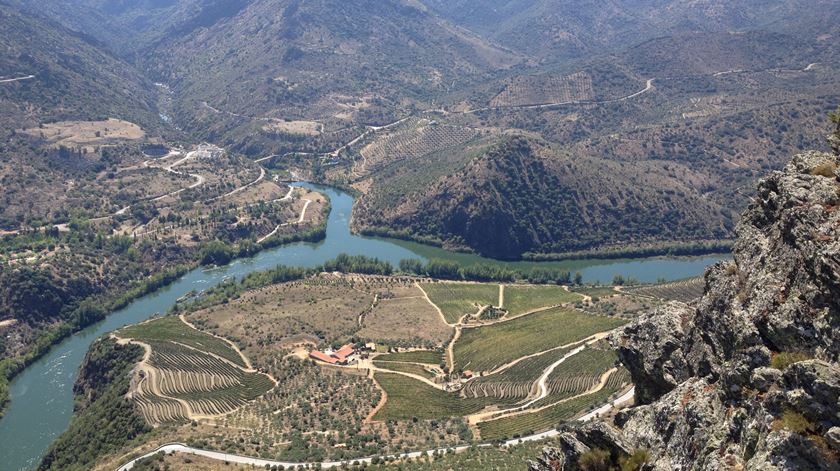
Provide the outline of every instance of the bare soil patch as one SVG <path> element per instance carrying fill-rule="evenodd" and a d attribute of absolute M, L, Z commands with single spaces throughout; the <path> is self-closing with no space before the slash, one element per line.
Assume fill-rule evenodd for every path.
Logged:
<path fill-rule="evenodd" d="M 44 124 L 40 127 L 25 129 L 21 132 L 45 139 L 51 146 L 82 147 L 111 144 L 119 142 L 139 140 L 145 138 L 145 133 L 139 125 L 123 120 L 110 118 L 102 121 L 66 121 Z"/>
<path fill-rule="evenodd" d="M 317 136 L 324 132 L 324 124 L 312 121 L 293 121 L 275 120 L 263 126 L 263 130 L 270 133 L 288 134 L 308 136 Z"/>

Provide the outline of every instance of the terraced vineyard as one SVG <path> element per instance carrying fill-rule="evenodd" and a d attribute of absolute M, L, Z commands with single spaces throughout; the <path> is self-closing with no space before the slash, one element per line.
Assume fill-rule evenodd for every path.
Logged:
<path fill-rule="evenodd" d="M 176 343 L 221 357 L 241 367 L 247 367 L 241 355 L 237 352 L 224 340 L 202 332 L 192 328 L 177 317 L 170 316 L 157 319 L 153 321 L 127 327 L 120 331 L 120 336 L 124 338 L 130 338 L 145 342 L 151 341 Z"/>
<path fill-rule="evenodd" d="M 130 394 L 146 421 L 154 425 L 171 422 L 181 422 L 202 417 L 215 417 L 229 413 L 262 395 L 274 387 L 274 381 L 266 375 L 246 368 L 244 359 L 223 340 L 193 329 L 176 317 L 167 317 L 125 328 L 117 333 L 120 338 L 140 343 L 147 347 L 147 356 L 138 368 L 138 377 Z"/>
<path fill-rule="evenodd" d="M 617 355 L 611 350 L 589 347 L 570 357 L 553 370 L 547 381 L 548 396 L 543 399 L 532 404 L 532 408 L 537 408 L 552 404 L 558 401 L 584 393 L 597 386 L 600 382 L 603 374 L 614 368 L 617 361 Z"/>
<path fill-rule="evenodd" d="M 388 400 L 373 418 L 377 420 L 407 420 L 415 418 L 422 419 L 434 419 L 448 417 L 459 417 L 477 412 L 489 405 L 498 403 L 498 399 L 488 398 L 461 398 L 455 393 L 444 391 L 403 375 L 386 373 L 376 373 L 374 378 L 388 394 Z"/>
<path fill-rule="evenodd" d="M 625 288 L 624 291 L 635 294 L 673 301 L 688 303 L 701 297 L 705 286 L 705 282 L 702 276 L 663 284 L 638 286 Z"/>
<path fill-rule="evenodd" d="M 585 411 L 604 403 L 612 396 L 620 392 L 627 384 L 629 377 L 623 369 L 611 374 L 604 388 L 592 393 L 570 399 L 545 408 L 536 412 L 527 412 L 522 414 L 479 423 L 478 426 L 482 440 L 497 440 L 515 437 L 555 427 L 561 423 L 569 420 Z"/>
<path fill-rule="evenodd" d="M 437 364 L 443 355 L 437 351 L 414 351 L 376 356 L 374 366 L 394 373 L 375 372 L 374 378 L 386 393 L 386 403 L 374 416 L 374 420 L 393 420 L 451 418 L 463 417 L 480 428 L 482 435 L 498 438 L 533 429 L 542 430 L 574 417 L 624 387 L 630 381 L 627 372 L 616 367 L 617 356 L 602 339 L 607 332 L 624 324 L 626 320 L 610 316 L 590 314 L 564 304 L 584 299 L 582 294 L 571 292 L 560 286 L 505 285 L 501 291 L 499 285 L 490 283 L 422 283 L 429 299 L 454 326 L 456 333 L 450 341 L 444 356 L 448 366 L 455 365 L 453 371 L 436 376 L 434 386 L 412 376 L 431 377 L 422 365 Z M 460 319 L 466 314 L 473 314 L 481 306 L 495 305 L 501 303 L 508 311 L 506 316 L 483 323 Z"/>
<path fill-rule="evenodd" d="M 624 320 L 610 317 L 589 315 L 577 310 L 558 307 L 499 323 L 477 328 L 465 328 L 454 348 L 456 363 L 460 368 L 478 371 L 488 371 L 525 356 L 579 341 L 596 333 L 611 330 L 623 324 Z"/>
<path fill-rule="evenodd" d="M 359 154 L 363 159 L 363 170 L 368 172 L 402 159 L 414 158 L 433 153 L 455 146 L 461 146 L 478 135 L 477 131 L 467 127 L 436 123 L 427 119 L 412 119 L 393 130 L 377 135 L 375 139 L 359 150 Z"/>
<path fill-rule="evenodd" d="M 497 305 L 499 295 L 499 286 L 495 284 L 453 283 L 424 283 L 420 285 L 431 300 L 443 313 L 445 320 L 452 325 L 465 315 L 476 313 L 480 307 Z"/>
<path fill-rule="evenodd" d="M 492 375 L 480 377 L 468 382 L 461 392 L 463 397 L 496 397 L 525 399 L 534 390 L 534 384 L 546 368 L 569 352 L 574 347 L 569 347 L 548 352 L 522 360 L 509 368 Z"/>
<path fill-rule="evenodd" d="M 521 315 L 533 310 L 556 305 L 573 302 L 584 298 L 579 294 L 570 292 L 563 287 L 559 286 L 506 285 L 505 287 L 503 308 L 509 311 L 509 317 Z"/>
<path fill-rule="evenodd" d="M 503 91 L 491 100 L 490 106 L 503 107 L 520 106 L 590 100 L 594 94 L 591 76 L 581 71 L 567 76 L 548 75 L 530 76 L 520 76 L 513 79 L 507 84 Z"/>

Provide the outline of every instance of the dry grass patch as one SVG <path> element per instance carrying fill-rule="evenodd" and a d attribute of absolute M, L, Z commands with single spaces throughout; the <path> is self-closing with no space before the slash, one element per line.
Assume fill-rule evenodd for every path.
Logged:
<path fill-rule="evenodd" d="M 317 136 L 324 132 L 324 124 L 312 121 L 294 121 L 276 120 L 263 126 L 263 131 L 271 133 L 282 134 L 287 134 L 307 136 Z"/>
<path fill-rule="evenodd" d="M 288 342 L 307 338 L 335 341 L 345 340 L 358 329 L 358 315 L 372 304 L 374 294 L 356 287 L 352 280 L 325 275 L 304 280 L 274 285 L 244 293 L 240 298 L 190 314 L 189 319 L 199 325 L 205 326 L 218 334 L 236 341 L 256 365 L 271 363 L 273 356 L 284 351 Z"/>
<path fill-rule="evenodd" d="M 139 140 L 145 138 L 145 132 L 136 124 L 122 120 L 110 118 L 103 121 L 63 121 L 45 124 L 41 127 L 25 129 L 23 132 L 32 136 L 44 139 L 52 146 L 79 147 L 100 145 L 126 141 Z"/>
<path fill-rule="evenodd" d="M 377 342 L 396 343 L 406 342 L 417 345 L 442 345 L 451 335 L 453 329 L 443 322 L 439 314 L 422 296 L 422 292 L 414 286 L 408 286 L 397 290 L 391 290 L 394 297 L 380 299 L 374 308 L 364 318 L 363 327 L 359 332 L 360 336 Z"/>

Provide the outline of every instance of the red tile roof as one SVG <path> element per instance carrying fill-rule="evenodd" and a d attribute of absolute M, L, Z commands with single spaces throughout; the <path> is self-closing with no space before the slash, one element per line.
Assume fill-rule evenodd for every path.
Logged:
<path fill-rule="evenodd" d="M 336 358 L 340 361 L 345 361 L 350 355 L 354 353 L 354 346 L 351 344 L 347 344 L 340 348 L 338 351 L 334 352 L 332 356 Z"/>
<path fill-rule="evenodd" d="M 338 360 L 329 355 L 317 350 L 313 350 L 308 354 L 311 358 L 331 364 L 335 364 Z"/>

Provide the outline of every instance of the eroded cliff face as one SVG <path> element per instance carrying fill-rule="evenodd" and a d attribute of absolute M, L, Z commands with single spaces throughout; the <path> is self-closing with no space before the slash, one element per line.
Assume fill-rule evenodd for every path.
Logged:
<path fill-rule="evenodd" d="M 840 218 L 840 161 L 831 154 L 811 152 L 796 156 L 782 172 L 776 172 L 760 182 L 757 196 L 740 221 L 733 261 L 719 263 L 706 271 L 706 293 L 697 305 L 670 304 L 641 318 L 610 338 L 622 361 L 632 374 L 637 394 L 637 406 L 620 413 L 613 421 L 568 428 L 561 438 L 561 448 L 546 450 L 542 459 L 530 464 L 533 470 L 580 469 L 579 458 L 594 449 L 608 450 L 613 465 L 635 450 L 645 450 L 647 465 L 627 469 L 686 470 L 840 470 Z"/>

